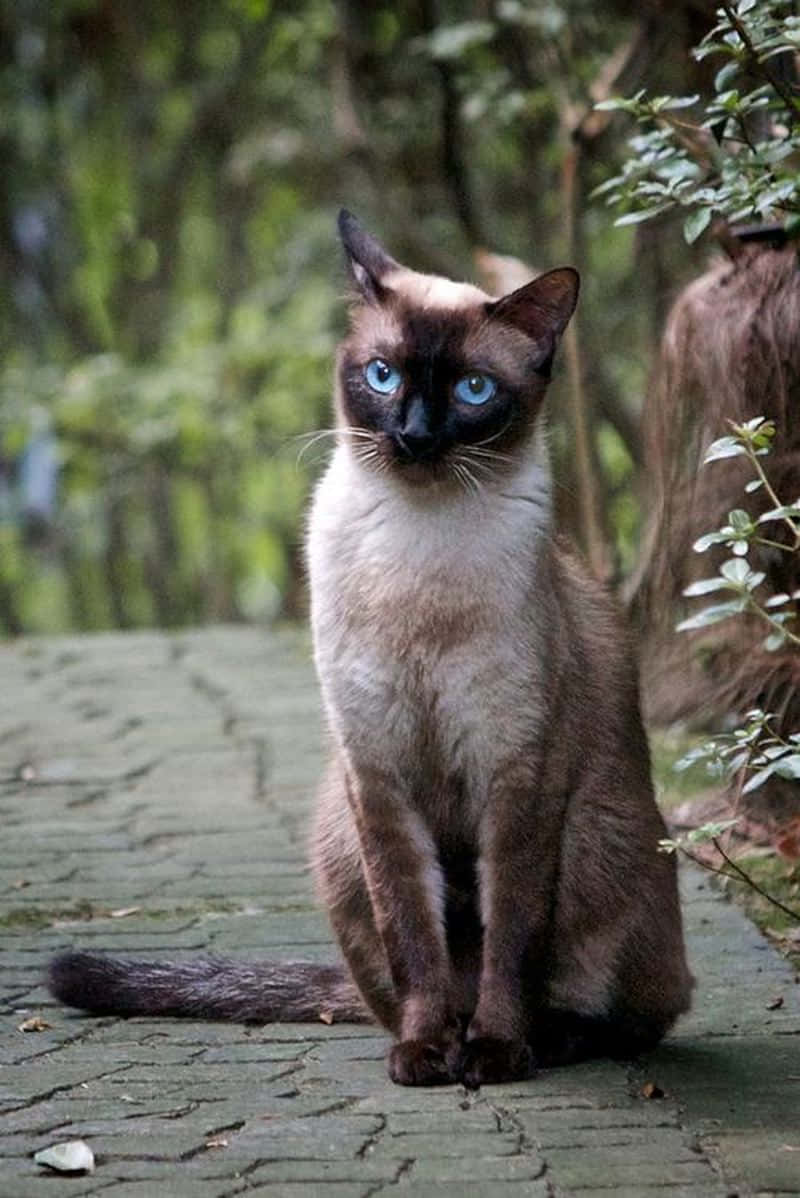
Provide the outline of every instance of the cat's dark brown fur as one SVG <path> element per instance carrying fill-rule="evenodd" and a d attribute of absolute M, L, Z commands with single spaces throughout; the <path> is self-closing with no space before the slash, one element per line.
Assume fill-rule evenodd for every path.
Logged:
<path fill-rule="evenodd" d="M 536 1066 L 598 1054 L 631 1055 L 654 1044 L 689 1003 L 691 983 L 684 956 L 674 859 L 657 852 L 664 826 L 654 803 L 633 658 L 612 602 L 553 533 L 541 405 L 556 345 L 577 299 L 577 276 L 569 269 L 554 271 L 498 301 L 469 286 L 411 272 L 398 264 L 346 213 L 339 225 L 357 295 L 351 333 L 339 353 L 336 396 L 338 447 L 315 496 L 308 537 L 315 653 L 331 734 L 331 761 L 318 806 L 313 855 L 317 879 L 348 968 L 195 962 L 164 967 L 73 953 L 55 960 L 52 987 L 65 1001 L 91 1009 L 275 1019 L 375 1017 L 394 1035 L 389 1072 L 401 1084 L 461 1081 L 470 1086 L 528 1076 Z"/>

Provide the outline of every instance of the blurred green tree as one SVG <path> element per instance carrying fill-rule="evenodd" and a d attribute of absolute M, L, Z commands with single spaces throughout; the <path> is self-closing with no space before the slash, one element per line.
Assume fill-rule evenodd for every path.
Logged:
<path fill-rule="evenodd" d="M 0 5 L 0 261 L 7 284 L 0 294 L 0 624 L 8 632 L 181 623 L 296 614 L 302 605 L 300 514 L 321 450 L 313 445 L 298 464 L 299 434 L 326 424 L 331 352 L 344 317 L 333 218 L 340 203 L 356 211 L 401 257 L 418 266 L 463 276 L 473 272 L 472 254 L 481 246 L 519 254 L 541 268 L 569 259 L 581 267 L 585 282 L 582 316 L 553 397 L 562 507 L 601 573 L 629 566 L 638 520 L 634 486 L 640 455 L 637 420 L 649 349 L 670 282 L 688 262 L 655 236 L 614 229 L 604 210 L 585 199 L 621 152 L 609 114 L 594 112 L 594 101 L 640 86 L 691 87 L 686 49 L 710 22 L 711 6 L 615 0 L 406 0 L 399 4 L 322 0 L 145 0 L 134 8 L 115 0 L 7 0 Z M 33 517 L 28 499 L 32 445 L 42 469 L 52 470 L 56 444 L 61 477 L 54 511 Z"/>

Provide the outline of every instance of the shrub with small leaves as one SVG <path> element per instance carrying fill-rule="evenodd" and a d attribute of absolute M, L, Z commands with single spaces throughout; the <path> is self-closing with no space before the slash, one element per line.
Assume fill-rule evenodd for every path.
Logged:
<path fill-rule="evenodd" d="M 703 628 L 738 614 L 749 613 L 758 617 L 770 629 L 762 644 L 767 651 L 774 651 L 788 644 L 800 647 L 800 636 L 788 626 L 796 617 L 799 592 L 764 595 L 763 588 L 766 576 L 763 571 L 751 569 L 746 557 L 752 547 L 761 546 L 791 554 L 800 554 L 800 496 L 792 503 L 782 503 L 772 487 L 760 459 L 768 453 L 776 431 L 773 423 L 757 417 L 742 424 L 731 424 L 732 434 L 712 443 L 705 455 L 704 464 L 736 456 L 746 457 L 753 467 L 756 476 L 745 486 L 748 493 L 764 488 L 773 506 L 756 518 L 743 509 L 729 511 L 727 524 L 700 537 L 692 547 L 698 553 L 704 553 L 713 545 L 725 545 L 734 556 L 721 564 L 715 576 L 693 582 L 683 593 L 689 598 L 699 597 L 713 593 L 727 596 L 723 602 L 716 602 L 696 612 L 678 625 L 678 632 Z M 790 534 L 785 543 L 769 535 L 770 525 L 783 524 Z"/>
<path fill-rule="evenodd" d="M 731 434 L 714 442 L 705 453 L 704 465 L 739 455 L 750 461 L 755 477 L 744 487 L 748 493 L 764 489 L 773 507 L 755 519 L 744 508 L 729 512 L 727 524 L 700 537 L 692 548 L 701 555 L 715 545 L 724 545 L 735 555 L 721 562 L 717 574 L 694 582 L 683 593 L 689 598 L 723 594 L 730 597 L 703 607 L 678 625 L 678 631 L 696 631 L 736 616 L 750 615 L 769 628 L 762 645 L 765 650 L 795 652 L 800 648 L 800 636 L 790 626 L 796 619 L 800 593 L 765 594 L 766 573 L 752 569 L 746 558 L 752 549 L 760 545 L 789 554 L 800 554 L 800 498 L 792 503 L 780 502 L 761 461 L 770 451 L 776 427 L 759 416 L 742 424 L 731 424 Z M 680 772 L 702 762 L 712 777 L 733 783 L 737 799 L 757 789 L 773 777 L 800 782 L 800 732 L 780 729 L 778 715 L 756 707 L 745 714 L 739 727 L 716 735 L 687 752 L 674 767 Z M 661 840 L 660 847 L 663 852 L 679 852 L 724 876 L 747 884 L 795 920 L 800 916 L 756 884 L 751 875 L 729 856 L 720 838 L 740 821 L 736 818 L 702 825 L 681 836 Z M 696 846 L 711 842 L 723 863 L 717 868 L 695 854 Z M 784 543 L 767 534 L 776 522 L 783 523 L 789 534 Z"/>
<path fill-rule="evenodd" d="M 597 108 L 629 112 L 644 129 L 628 142 L 632 152 L 618 173 L 594 191 L 622 210 L 617 225 L 637 223 L 677 208 L 685 211 L 683 229 L 686 240 L 692 244 L 716 218 L 734 224 L 745 221 L 781 222 L 788 236 L 800 235 L 800 96 L 786 64 L 792 64 L 800 46 L 800 23 L 793 0 L 739 0 L 717 8 L 717 22 L 692 53 L 698 61 L 713 56 L 721 63 L 714 80 L 714 95 L 704 100 L 698 95 L 649 97 L 642 90 L 632 97 L 603 100 Z"/>

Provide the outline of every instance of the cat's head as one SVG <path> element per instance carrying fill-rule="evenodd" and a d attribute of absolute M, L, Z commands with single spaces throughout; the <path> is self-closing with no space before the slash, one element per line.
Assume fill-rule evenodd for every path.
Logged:
<path fill-rule="evenodd" d="M 416 484 L 437 480 L 463 485 L 506 474 L 531 442 L 558 341 L 577 303 L 579 277 L 573 268 L 554 269 L 498 300 L 473 286 L 419 273 L 402 266 L 344 210 L 339 215 L 339 229 L 356 295 L 351 331 L 339 352 L 336 396 L 338 425 L 352 431 L 353 452 L 366 464 Z"/>

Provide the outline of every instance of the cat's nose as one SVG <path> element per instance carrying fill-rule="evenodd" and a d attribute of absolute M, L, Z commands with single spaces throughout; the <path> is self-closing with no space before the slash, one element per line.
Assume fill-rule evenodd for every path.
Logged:
<path fill-rule="evenodd" d="M 428 456 L 435 447 L 437 440 L 435 432 L 431 429 L 426 405 L 420 397 L 414 395 L 407 406 L 403 422 L 396 435 L 398 444 L 409 458 L 418 459 Z"/>

